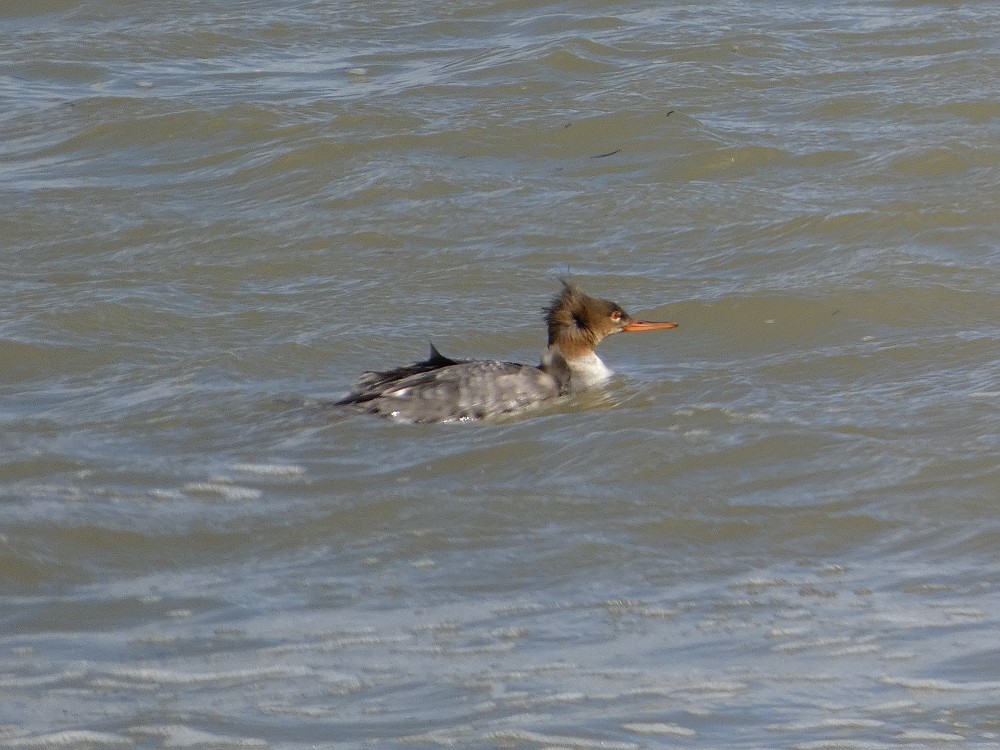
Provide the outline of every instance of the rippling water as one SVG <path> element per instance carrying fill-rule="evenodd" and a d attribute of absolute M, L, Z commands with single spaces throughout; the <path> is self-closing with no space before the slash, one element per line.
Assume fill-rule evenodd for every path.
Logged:
<path fill-rule="evenodd" d="M 1000 9 L 989 3 L 912 2 L 694 3 L 132 3 L 7 0 L 0 11 L 0 744 L 9 747 L 221 747 L 788 748 L 995 747 L 1000 740 L 998 651 L 1000 448 L 1000 178 Z M 539 314 L 564 275 L 635 313 L 682 323 L 678 331 L 606 341 L 601 354 L 619 373 L 606 390 L 568 400 L 529 418 L 479 425 L 404 425 L 330 410 L 357 372 L 423 358 L 429 338 L 446 354 L 535 361 L 545 340 Z"/>

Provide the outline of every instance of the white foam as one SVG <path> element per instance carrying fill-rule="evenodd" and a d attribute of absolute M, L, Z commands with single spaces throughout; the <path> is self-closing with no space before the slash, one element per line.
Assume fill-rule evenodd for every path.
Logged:
<path fill-rule="evenodd" d="M 591 739 L 562 735 L 550 735 L 524 730 L 502 730 L 485 735 L 486 741 L 509 742 L 530 742 L 549 747 L 598 748 L 605 750 L 637 750 L 642 746 L 632 743 L 620 742 L 598 739 Z"/>
<path fill-rule="evenodd" d="M 59 673 L 40 676 L 21 677 L 12 675 L 0 675 L 0 687 L 17 689 L 50 685 L 56 684 L 64 681 L 75 680 L 79 679 L 85 676 L 85 672 L 80 670 L 73 670 Z"/>
<path fill-rule="evenodd" d="M 248 500 L 260 498 L 263 494 L 261 490 L 216 482 L 194 482 L 184 485 L 184 491 L 189 493 L 204 494 L 217 494 L 229 500 Z"/>
<path fill-rule="evenodd" d="M 254 738 L 245 738 L 224 736 L 193 729 L 182 725 L 154 725 L 135 727 L 132 732 L 141 736 L 162 738 L 163 747 L 183 748 L 188 747 L 223 746 L 232 747 L 266 747 L 268 742 Z"/>
<path fill-rule="evenodd" d="M 915 652 L 898 650 L 899 651 L 886 652 L 880 657 L 885 661 L 905 661 L 914 659 L 916 656 Z"/>
<path fill-rule="evenodd" d="M 274 703 L 272 704 L 265 703 L 259 704 L 260 710 L 268 714 L 280 716 L 289 716 L 310 719 L 328 719 L 337 715 L 337 708 L 330 706 L 317 707 L 313 706 L 292 705 L 285 703 Z"/>
<path fill-rule="evenodd" d="M 730 696 L 748 691 L 746 683 L 726 680 L 709 680 L 695 680 L 687 684 L 679 684 L 671 686 L 645 686 L 627 690 L 621 695 L 628 696 L 671 696 L 693 694 L 715 696 Z"/>
<path fill-rule="evenodd" d="M 493 638 L 509 640 L 522 639 L 527 638 L 532 632 L 526 628 L 520 627 L 510 626 L 508 627 L 501 627 L 492 629 L 489 634 Z"/>
<path fill-rule="evenodd" d="M 486 644 L 474 646 L 460 647 L 450 647 L 441 645 L 419 646 L 411 648 L 410 651 L 414 653 L 427 654 L 432 654 L 455 657 L 456 656 L 467 656 L 481 654 L 489 654 L 504 653 L 512 651 L 517 645 L 512 642 L 505 642 L 496 644 Z"/>
<path fill-rule="evenodd" d="M 451 747 L 459 745 L 463 747 L 471 744 L 468 740 L 469 733 L 461 728 L 451 728 L 447 729 L 437 729 L 422 733 L 398 738 L 395 742 L 407 745 L 418 745 L 435 744 L 444 747 Z"/>
<path fill-rule="evenodd" d="M 231 469 L 238 472 L 252 474 L 274 476 L 300 476 L 305 474 L 305 468 L 296 465 L 286 464 L 246 463 L 239 463 L 233 465 Z"/>
<path fill-rule="evenodd" d="M 884 713 L 897 714 L 905 712 L 914 712 L 920 710 L 920 704 L 915 701 L 909 700 L 897 700 L 869 706 L 861 709 L 868 713 Z"/>
<path fill-rule="evenodd" d="M 897 746 L 878 742 L 860 741 L 840 739 L 834 739 L 832 740 L 821 740 L 798 743 L 793 746 L 796 750 L 884 750 L 888 748 Z"/>
<path fill-rule="evenodd" d="M 252 682 L 267 678 L 286 678 L 303 676 L 312 674 L 312 670 L 304 667 L 292 668 L 275 667 L 271 668 L 208 672 L 184 672 L 172 670 L 149 668 L 130 668 L 109 670 L 107 676 L 122 680 L 129 680 L 148 683 L 181 685 L 207 683 L 227 683 Z"/>
<path fill-rule="evenodd" d="M 649 618 L 656 619 L 672 619 L 677 617 L 677 611 L 663 607 L 645 606 L 640 606 L 634 610 L 638 615 Z"/>
<path fill-rule="evenodd" d="M 796 732 L 813 731 L 825 729 L 874 729 L 884 726 L 884 722 L 872 719 L 850 718 L 841 719 L 835 718 L 829 718 L 818 721 L 808 722 L 797 722 L 768 725 L 768 729 L 774 731 L 789 731 Z"/>
<path fill-rule="evenodd" d="M 772 638 L 791 637 L 799 637 L 809 632 L 809 628 L 800 626 L 795 626 L 797 627 L 771 628 L 768 632 L 768 637 Z"/>
<path fill-rule="evenodd" d="M 903 687 L 912 690 L 941 691 L 1000 691 L 1000 681 L 985 681 L 960 683 L 943 679 L 897 678 L 883 676 L 879 680 L 882 684 L 886 685 Z"/>
<path fill-rule="evenodd" d="M 155 499 L 162 500 L 183 500 L 185 496 L 183 492 L 175 489 L 156 488 L 149 490 L 149 496 Z"/>
<path fill-rule="evenodd" d="M 940 732 L 928 730 L 907 730 L 897 734 L 896 738 L 901 740 L 915 742 L 963 742 L 966 738 L 960 734 Z"/>
<path fill-rule="evenodd" d="M 879 651 L 880 647 L 875 644 L 858 644 L 830 651 L 830 656 L 848 656 L 875 653 Z"/>
<path fill-rule="evenodd" d="M 778 644 L 773 647 L 775 651 L 786 653 L 794 653 L 798 652 L 818 649 L 847 648 L 853 646 L 853 640 L 846 637 L 821 637 L 823 638 L 806 639 Z"/>
<path fill-rule="evenodd" d="M 986 613 L 977 608 L 967 608 L 951 606 L 946 606 L 942 608 L 947 617 L 954 620 L 965 620 L 976 621 L 986 619 Z"/>
<path fill-rule="evenodd" d="M 129 738 L 109 733 L 85 730 L 68 730 L 64 731 L 26 737 L 14 738 L 6 738 L 5 747 L 78 747 L 82 745 L 92 746 L 115 747 L 130 746 L 134 744 Z"/>
<path fill-rule="evenodd" d="M 581 692 L 566 692 L 540 695 L 528 692 L 520 692 L 516 693 L 508 693 L 503 696 L 503 701 L 505 705 L 523 708 L 555 704 L 575 703 L 587 700 L 594 697 Z"/>
<path fill-rule="evenodd" d="M 622 728 L 626 731 L 642 735 L 647 735 L 683 737 L 691 737 L 696 736 L 696 732 L 689 728 L 674 724 L 651 722 L 636 722 L 623 724 Z"/>
<path fill-rule="evenodd" d="M 710 679 L 695 681 L 683 687 L 683 692 L 720 693 L 735 693 L 747 691 L 747 686 L 744 682 L 720 679 L 716 680 Z"/>

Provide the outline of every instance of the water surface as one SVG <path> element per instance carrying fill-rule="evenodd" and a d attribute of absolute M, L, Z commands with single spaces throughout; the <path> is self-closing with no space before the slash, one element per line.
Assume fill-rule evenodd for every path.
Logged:
<path fill-rule="evenodd" d="M 641 4 L 573 3 L 116 3 L 49 0 L 0 8 L 0 422 L 0 743 L 10 747 L 219 747 L 790 748 L 995 747 L 998 725 L 998 579 L 1000 247 L 997 242 L 1000 12 L 990 5 L 937 2 Z M 539 315 L 564 276 L 646 318 L 679 320 L 679 330 L 606 341 L 600 353 L 618 374 L 604 391 L 566 400 L 527 418 L 480 425 L 401 425 L 328 409 L 359 371 L 421 359 L 431 339 L 446 355 L 536 361 L 545 339 Z"/>

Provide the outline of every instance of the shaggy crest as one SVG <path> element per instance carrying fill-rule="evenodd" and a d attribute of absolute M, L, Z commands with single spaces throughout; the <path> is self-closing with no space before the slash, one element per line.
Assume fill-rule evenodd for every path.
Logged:
<path fill-rule="evenodd" d="M 617 303 L 589 296 L 573 283 L 562 280 L 563 290 L 545 310 L 548 332 L 548 344 L 553 346 L 558 340 L 565 355 L 572 357 L 575 353 L 585 354 L 592 351 L 595 345 L 612 331 L 607 327 L 613 313 L 618 313 L 619 317 L 617 321 L 623 326 L 632 319 Z"/>

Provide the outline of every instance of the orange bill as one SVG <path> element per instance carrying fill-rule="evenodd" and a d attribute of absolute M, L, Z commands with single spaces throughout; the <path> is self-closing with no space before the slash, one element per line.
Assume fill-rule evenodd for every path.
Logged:
<path fill-rule="evenodd" d="M 642 332 L 659 330 L 677 328 L 678 324 L 673 322 L 638 321 L 634 320 L 625 325 L 622 329 L 623 332 Z"/>

